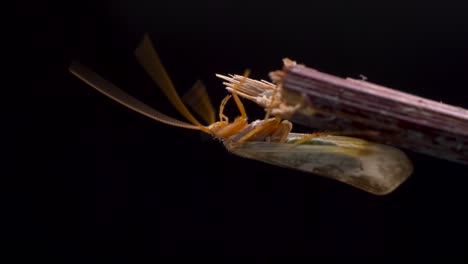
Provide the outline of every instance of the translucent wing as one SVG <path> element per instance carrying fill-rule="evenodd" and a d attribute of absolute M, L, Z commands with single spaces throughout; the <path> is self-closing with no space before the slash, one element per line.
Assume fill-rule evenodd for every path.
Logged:
<path fill-rule="evenodd" d="M 205 85 L 201 81 L 197 81 L 194 85 L 181 99 L 189 106 L 209 125 L 213 124 L 216 120 L 215 119 L 215 111 L 208 94 Z"/>
<path fill-rule="evenodd" d="M 263 142 L 245 142 L 239 146 L 226 140 L 225 146 L 233 153 L 243 157 L 260 161 L 283 167 L 290 168 L 312 173 L 337 180 L 377 195 L 384 195 L 393 191 L 411 175 L 413 167 L 410 161 L 404 153 L 398 149 L 389 146 L 378 144 L 355 138 L 334 136 L 322 136 L 312 139 L 301 145 L 290 144 L 301 138 L 301 134 L 290 133 L 287 144 Z"/>
<path fill-rule="evenodd" d="M 90 69 L 76 61 L 71 63 L 69 68 L 70 72 L 100 92 L 125 106 L 133 110 L 160 122 L 184 128 L 200 130 L 199 126 L 192 125 L 170 117 L 152 108 L 135 98 L 125 92 L 110 82 L 106 80 Z"/>

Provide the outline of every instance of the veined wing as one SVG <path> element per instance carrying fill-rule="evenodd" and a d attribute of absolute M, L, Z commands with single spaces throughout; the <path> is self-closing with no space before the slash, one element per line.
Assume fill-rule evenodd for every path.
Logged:
<path fill-rule="evenodd" d="M 384 195 L 393 191 L 410 176 L 413 170 L 412 163 L 402 151 L 392 147 L 355 138 L 338 136 L 321 136 L 311 139 L 300 145 L 294 145 L 293 142 L 301 138 L 302 134 L 291 133 L 288 137 L 288 143 L 283 144 L 264 142 L 245 142 L 239 146 L 226 141 L 225 145 L 229 151 L 239 156 L 279 166 L 312 173 L 337 180 L 377 195 Z"/>

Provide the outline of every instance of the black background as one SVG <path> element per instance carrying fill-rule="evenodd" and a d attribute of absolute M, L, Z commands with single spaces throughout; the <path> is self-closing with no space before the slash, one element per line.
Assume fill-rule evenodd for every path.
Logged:
<path fill-rule="evenodd" d="M 23 111 L 14 120 L 15 170 L 4 177 L 8 179 L 2 191 L 6 220 L 4 236 L 11 248 L 23 254 L 29 252 L 73 259 L 77 256 L 111 256 L 132 258 L 157 254 L 223 255 L 256 254 L 268 256 L 285 255 L 333 256 L 357 255 L 359 260 L 408 255 L 417 257 L 438 255 L 466 257 L 468 234 L 466 210 L 468 167 L 407 151 L 416 166 L 413 176 L 391 195 L 378 197 L 322 177 L 280 168 L 240 158 L 228 153 L 221 144 L 195 131 L 188 131 L 158 123 L 125 108 L 103 96 L 67 72 L 69 62 L 76 58 L 116 84 L 164 113 L 180 118 L 135 61 L 132 51 L 147 31 L 181 95 L 199 78 L 205 82 L 216 106 L 226 93 L 215 73 L 242 73 L 247 67 L 252 70 L 252 77 L 268 79 L 268 72 L 281 67 L 281 58 L 288 57 L 327 73 L 358 78 L 361 73 L 370 81 L 431 99 L 467 108 L 468 22 L 465 5 L 449 1 L 435 3 L 424 1 L 399 3 L 334 1 L 302 3 L 292 1 L 247 3 L 236 1 L 153 1 L 69 2 L 36 9 L 29 7 L 23 17 L 33 14 L 23 30 L 15 32 L 26 39 L 18 42 L 32 52 L 26 68 L 23 59 L 18 64 L 24 74 L 19 81 L 30 81 L 30 85 L 19 88 Z M 253 104 L 246 103 L 251 119 L 261 117 L 263 112 Z M 237 115 L 235 107 L 228 107 L 228 114 Z"/>

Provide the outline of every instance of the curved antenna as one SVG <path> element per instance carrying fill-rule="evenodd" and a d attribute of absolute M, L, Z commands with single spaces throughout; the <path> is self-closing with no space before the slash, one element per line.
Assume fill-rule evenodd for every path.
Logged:
<path fill-rule="evenodd" d="M 154 109 L 128 94 L 110 82 L 106 80 L 90 69 L 76 61 L 73 61 L 69 67 L 69 71 L 77 77 L 98 91 L 125 106 L 148 117 L 160 122 L 170 125 L 183 128 L 206 131 L 199 127 L 176 119 L 168 116 Z"/>
<path fill-rule="evenodd" d="M 140 64 L 142 65 L 145 70 L 164 93 L 176 109 L 186 118 L 194 125 L 202 127 L 198 120 L 194 117 L 183 103 L 176 91 L 174 86 L 161 62 L 160 58 L 153 47 L 152 43 L 148 35 L 146 33 L 138 46 L 135 51 L 135 55 Z"/>
<path fill-rule="evenodd" d="M 208 94 L 205 86 L 201 81 L 197 81 L 193 86 L 187 93 L 183 95 L 182 99 L 187 105 L 191 107 L 193 111 L 199 115 L 206 123 L 210 125 L 215 122 L 215 111 Z"/>

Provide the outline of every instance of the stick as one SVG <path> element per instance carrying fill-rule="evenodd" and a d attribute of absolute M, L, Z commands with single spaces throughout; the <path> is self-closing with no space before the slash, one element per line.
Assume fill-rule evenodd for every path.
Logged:
<path fill-rule="evenodd" d="M 333 131 L 343 135 L 355 135 L 372 141 L 390 145 L 452 161 L 468 164 L 468 110 L 430 100 L 368 82 L 349 78 L 342 78 L 321 72 L 296 63 L 288 59 L 284 59 L 284 70 L 271 72 L 270 76 L 273 82 L 249 80 L 244 86 L 235 91 L 241 96 L 259 104 L 274 115 L 314 129 Z M 240 80 L 238 74 L 230 77 L 218 76 L 228 81 L 224 83 L 228 90 Z M 277 93 L 273 93 L 274 89 L 279 89 Z M 273 99 L 273 94 L 277 94 Z"/>

